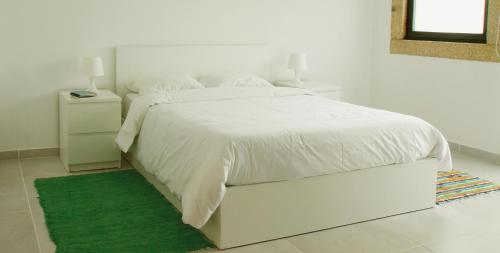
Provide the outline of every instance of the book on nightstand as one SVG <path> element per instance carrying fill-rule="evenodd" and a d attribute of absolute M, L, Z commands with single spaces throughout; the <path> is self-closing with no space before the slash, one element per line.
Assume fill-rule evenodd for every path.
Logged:
<path fill-rule="evenodd" d="M 85 98 L 94 97 L 98 95 L 94 92 L 82 90 L 78 90 L 76 91 L 71 91 L 70 94 L 71 96 L 79 98 Z"/>

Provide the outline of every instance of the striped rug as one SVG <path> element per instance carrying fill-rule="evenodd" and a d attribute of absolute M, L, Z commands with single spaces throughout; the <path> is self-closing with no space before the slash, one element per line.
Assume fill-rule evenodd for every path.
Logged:
<path fill-rule="evenodd" d="M 446 172 L 438 172 L 437 189 L 436 203 L 441 204 L 447 202 L 466 198 L 480 194 L 488 193 L 500 190 L 500 185 L 489 181 L 485 180 L 479 178 L 457 170 Z"/>

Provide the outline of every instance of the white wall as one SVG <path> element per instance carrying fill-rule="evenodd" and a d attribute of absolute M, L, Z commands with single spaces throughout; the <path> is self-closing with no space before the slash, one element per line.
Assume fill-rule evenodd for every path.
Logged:
<path fill-rule="evenodd" d="M 282 55 L 295 51 L 303 51 L 309 53 L 311 69 L 308 74 L 311 79 L 330 80 L 343 86 L 346 100 L 367 105 L 369 100 L 371 37 L 368 25 L 371 13 L 368 0 L 183 0 L 47 0 L 43 1 L 23 0 L 3 1 L 0 10 L 1 45 L 0 50 L 0 151 L 7 150 L 58 147 L 58 124 L 57 91 L 61 89 L 84 87 L 86 79 L 81 72 L 81 59 L 86 56 L 98 55 L 104 57 L 106 76 L 98 81 L 99 88 L 114 88 L 114 47 L 121 45 L 135 45 L 231 43 L 267 43 Z"/>
<path fill-rule="evenodd" d="M 100 88 L 114 88 L 114 48 L 119 45 L 237 43 L 267 43 L 283 56 L 292 51 L 303 51 L 309 54 L 311 67 L 307 74 L 310 79 L 330 80 L 343 86 L 346 100 L 357 103 L 370 104 L 370 82 L 373 106 L 418 116 L 436 125 L 451 141 L 500 154 L 500 68 L 498 64 L 466 61 L 395 55 L 389 54 L 391 0 L 379 0 L 372 4 L 370 0 L 184 0 L 85 0 L 49 0 L 43 1 L 17 0 L 3 2 L 0 11 L 0 151 L 22 149 L 58 147 L 58 133 L 57 90 L 84 87 L 87 79 L 81 74 L 81 59 L 86 56 L 99 55 L 104 57 L 106 74 L 98 83 Z"/>
<path fill-rule="evenodd" d="M 373 105 L 386 109 L 418 116 L 428 121 L 441 130 L 450 141 L 491 152 L 500 153 L 500 65 L 491 63 L 396 55 L 389 54 L 391 7 L 391 0 L 378 0 L 377 4 L 373 4 L 373 56 L 372 60 L 373 70 L 372 97 Z"/>

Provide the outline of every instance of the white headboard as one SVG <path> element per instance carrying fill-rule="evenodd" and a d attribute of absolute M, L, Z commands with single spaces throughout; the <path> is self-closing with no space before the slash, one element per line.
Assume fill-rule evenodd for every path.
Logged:
<path fill-rule="evenodd" d="M 156 77 L 160 77 L 169 74 L 175 74 L 190 75 L 196 78 L 199 74 L 232 73 L 251 73 L 267 79 L 271 78 L 271 69 L 272 57 L 267 46 L 263 45 L 179 45 L 175 46 L 128 46 L 118 47 L 116 53 L 116 91 L 122 97 L 128 93 L 126 84 L 139 78 Z"/>

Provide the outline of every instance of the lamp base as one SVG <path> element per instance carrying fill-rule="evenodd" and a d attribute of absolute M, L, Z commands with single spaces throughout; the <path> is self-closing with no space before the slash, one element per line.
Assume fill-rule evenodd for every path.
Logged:
<path fill-rule="evenodd" d="M 87 90 L 87 91 L 92 92 L 98 94 L 99 91 L 98 90 L 95 84 L 95 80 L 94 78 L 90 78 L 90 85 L 88 89 Z"/>
<path fill-rule="evenodd" d="M 295 74 L 293 82 L 296 84 L 303 84 L 303 81 L 302 81 L 300 76 L 301 72 L 299 71 L 295 71 Z"/>

